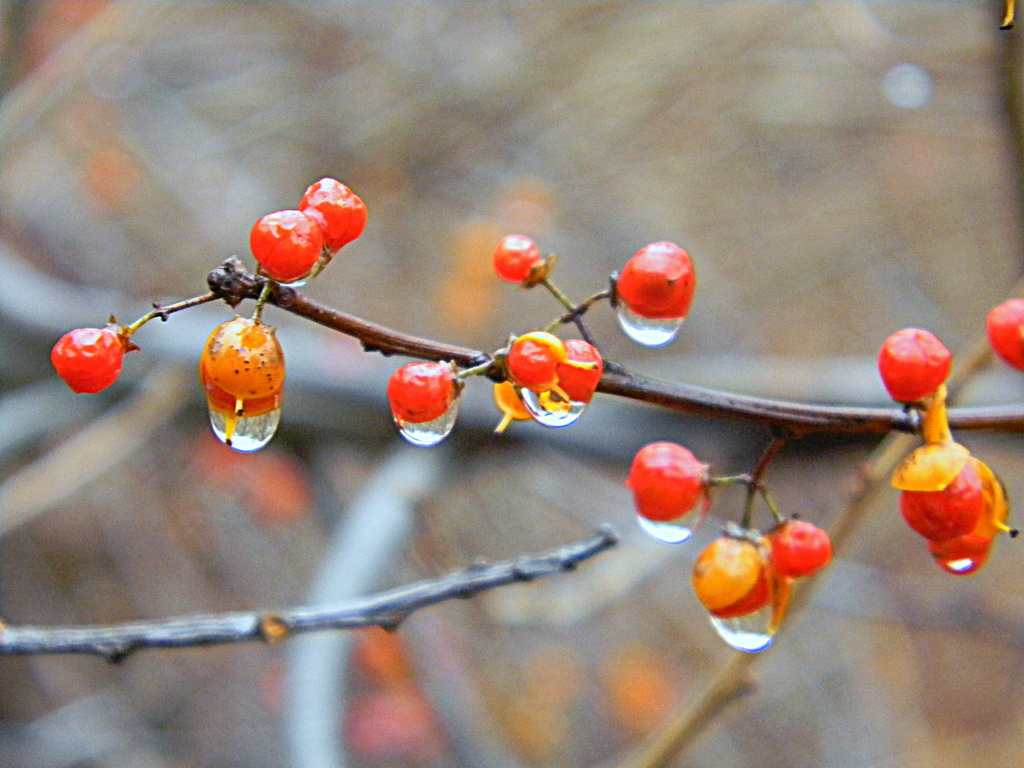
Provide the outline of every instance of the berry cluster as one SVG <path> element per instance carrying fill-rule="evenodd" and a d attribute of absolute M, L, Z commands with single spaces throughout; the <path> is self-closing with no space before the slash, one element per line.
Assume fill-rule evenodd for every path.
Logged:
<path fill-rule="evenodd" d="M 733 483 L 747 483 L 749 500 L 760 490 L 776 519 L 776 527 L 766 536 L 749 526 L 750 505 L 742 526 L 728 523 L 722 536 L 707 546 L 697 557 L 692 576 L 694 592 L 708 612 L 712 626 L 733 647 L 750 653 L 767 648 L 784 614 L 792 580 L 813 574 L 831 560 L 831 545 L 826 531 L 807 522 L 783 519 L 765 490 L 749 476 L 712 477 L 708 466 L 700 462 L 687 448 L 671 442 L 658 442 L 644 446 L 635 455 L 626 485 L 632 490 L 640 526 L 657 539 L 672 544 L 688 540 L 709 510 L 711 488 Z"/>
<path fill-rule="evenodd" d="M 608 299 L 615 304 L 621 325 L 632 338 L 655 347 L 673 339 L 689 309 L 695 286 L 695 275 L 689 255 L 673 243 L 655 243 L 640 250 L 613 280 L 614 290 L 600 293 L 576 305 L 550 281 L 555 256 L 543 256 L 533 239 L 514 233 L 503 238 L 492 253 L 492 267 L 499 278 L 526 288 L 543 285 L 565 306 L 569 314 L 552 322 L 547 328 L 513 336 L 506 347 L 495 352 L 487 363 L 465 370 L 447 362 L 409 364 L 397 370 L 387 384 L 392 414 L 401 434 L 416 445 L 431 446 L 449 435 L 458 413 L 458 396 L 467 378 L 483 374 L 496 380 L 492 394 L 502 417 L 495 431 L 501 433 L 514 421 L 534 421 L 548 427 L 564 427 L 576 423 L 592 399 L 605 369 L 600 352 L 591 342 L 579 338 L 561 339 L 552 332 L 560 326 L 574 321 L 586 332 L 580 318 L 597 300 Z"/>
<path fill-rule="evenodd" d="M 362 200 L 343 184 L 335 179 L 325 178 L 308 187 L 301 199 L 297 210 L 286 210 L 269 213 L 256 221 L 250 233 L 250 248 L 263 273 L 278 283 L 296 284 L 320 272 L 342 247 L 360 236 L 367 222 L 367 210 Z"/>
<path fill-rule="evenodd" d="M 922 435 L 925 444 L 913 451 L 894 472 L 891 484 L 902 492 L 899 504 L 901 513 L 908 526 L 923 537 L 937 564 L 945 571 L 961 575 L 973 573 L 985 563 L 997 533 L 1011 531 L 1007 524 L 1009 509 L 1004 488 L 992 471 L 952 437 L 946 413 L 946 383 L 951 367 L 951 354 L 937 337 L 921 329 L 905 329 L 891 335 L 883 344 L 879 356 L 879 371 L 885 387 L 893 398 L 922 413 Z M 1013 312 L 997 309 L 989 317 L 989 336 L 1003 343 L 1002 349 L 1012 352 L 1004 343 L 1013 335 L 1006 332 L 1006 317 L 1013 318 Z"/>

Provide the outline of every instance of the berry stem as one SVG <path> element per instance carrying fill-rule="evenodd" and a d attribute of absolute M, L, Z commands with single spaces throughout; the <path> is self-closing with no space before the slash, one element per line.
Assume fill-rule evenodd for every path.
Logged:
<path fill-rule="evenodd" d="M 551 333 L 560 326 L 571 322 L 577 326 L 583 340 L 596 347 L 589 331 L 582 319 L 583 315 L 598 301 L 611 298 L 611 290 L 606 290 L 596 293 L 579 304 L 575 305 L 551 283 L 545 278 L 542 282 L 570 311 L 555 320 L 544 330 Z"/>
<path fill-rule="evenodd" d="M 123 329 L 123 335 L 127 338 L 148 322 L 158 318 L 165 322 L 171 314 L 219 299 L 217 294 L 212 292 L 168 305 L 153 304 L 153 309 Z"/>
<path fill-rule="evenodd" d="M 458 379 L 463 381 L 473 376 L 480 375 L 485 375 L 493 368 L 493 360 L 489 359 L 487 361 L 474 366 L 458 370 L 455 375 Z"/>
<path fill-rule="evenodd" d="M 259 296 L 257 299 L 253 310 L 252 319 L 255 323 L 260 323 L 263 309 L 270 297 L 274 285 L 273 281 L 268 278 L 264 282 Z"/>
<path fill-rule="evenodd" d="M 1007 30 L 1013 28 L 1014 24 L 1015 10 L 1015 0 L 1006 0 L 1004 17 L 999 29 Z"/>

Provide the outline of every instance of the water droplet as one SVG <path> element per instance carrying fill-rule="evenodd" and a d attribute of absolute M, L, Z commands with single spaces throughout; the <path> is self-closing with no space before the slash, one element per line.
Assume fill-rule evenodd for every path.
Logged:
<path fill-rule="evenodd" d="M 774 609 L 771 603 L 749 614 L 733 618 L 725 619 L 710 615 L 710 623 L 727 644 L 735 649 L 750 653 L 762 651 L 771 645 L 774 632 Z"/>
<path fill-rule="evenodd" d="M 569 426 L 577 421 L 587 407 L 586 403 L 574 401 L 563 401 L 552 398 L 548 392 L 539 394 L 526 389 L 521 389 L 521 398 L 526 411 L 530 413 L 534 420 L 545 426 L 556 428 Z"/>
<path fill-rule="evenodd" d="M 678 544 L 686 542 L 691 538 L 695 526 L 688 524 L 693 522 L 691 513 L 674 521 L 658 522 L 647 519 L 641 515 L 637 515 L 637 519 L 640 526 L 645 532 L 657 540 L 669 544 Z"/>
<path fill-rule="evenodd" d="M 235 450 L 241 452 L 253 452 L 267 445 L 275 433 L 280 421 L 281 409 L 276 408 L 258 416 L 244 417 L 236 417 L 211 408 L 209 414 L 212 429 L 217 438 Z"/>
<path fill-rule="evenodd" d="M 402 436 L 411 443 L 418 446 L 428 447 L 437 444 L 450 434 L 455 424 L 458 414 L 459 400 L 455 399 L 447 411 L 441 416 L 431 421 L 418 423 L 413 423 L 395 419 L 396 424 Z"/>
<path fill-rule="evenodd" d="M 645 346 L 654 347 L 662 346 L 672 341 L 680 328 L 685 318 L 662 320 L 641 317 L 630 311 L 624 304 L 620 304 L 616 311 L 617 318 L 622 329 L 631 339 Z"/>

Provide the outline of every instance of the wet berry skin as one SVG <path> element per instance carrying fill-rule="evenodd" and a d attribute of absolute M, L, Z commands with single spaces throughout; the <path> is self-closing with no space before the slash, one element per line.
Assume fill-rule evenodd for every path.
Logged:
<path fill-rule="evenodd" d="M 655 522 L 665 522 L 677 519 L 690 512 L 704 496 L 707 480 L 707 466 L 703 464 L 685 447 L 669 442 L 656 442 L 644 447 L 635 455 L 626 484 L 633 492 L 636 509 L 641 516 Z"/>
<path fill-rule="evenodd" d="M 270 397 L 279 394 L 284 387 L 285 371 L 284 355 L 273 328 L 253 320 L 239 317 L 221 324 L 210 334 L 200 359 L 200 378 L 205 386 L 212 385 L 229 396 L 241 400 L 252 400 Z"/>
<path fill-rule="evenodd" d="M 324 178 L 309 186 L 300 201 L 299 210 L 318 220 L 324 233 L 324 245 L 333 253 L 359 237 L 366 226 L 368 214 L 365 204 L 350 188 L 333 178 Z"/>
<path fill-rule="evenodd" d="M 1024 370 L 1024 299 L 1011 299 L 997 306 L 990 311 L 986 320 L 986 330 L 990 345 L 999 357 L 1009 365 L 1020 370 Z"/>
<path fill-rule="evenodd" d="M 932 542 L 943 542 L 972 532 L 985 510 L 985 501 L 981 477 L 975 467 L 976 459 L 970 458 L 961 471 L 944 489 L 937 491 L 902 491 L 900 499 L 900 510 L 907 523 L 912 529 Z"/>
<path fill-rule="evenodd" d="M 883 344 L 878 355 L 878 367 L 884 386 L 894 400 L 907 403 L 918 402 L 932 395 L 948 378 L 951 367 L 951 353 L 938 338 L 926 330 L 911 328 L 895 332 Z"/>
<path fill-rule="evenodd" d="M 446 413 L 457 395 L 454 377 L 450 366 L 442 363 L 428 362 L 407 364 L 394 372 L 389 380 L 387 394 L 392 412 L 395 418 L 401 421 L 416 424 L 433 421 Z"/>
<path fill-rule="evenodd" d="M 532 332 L 523 335 L 514 340 L 509 349 L 507 360 L 508 373 L 514 383 L 521 387 L 538 393 L 549 390 L 558 383 L 558 364 L 566 360 L 566 349 L 562 340 L 549 333 L 543 332 Z"/>
<path fill-rule="evenodd" d="M 695 292 L 696 278 L 692 260 L 685 250 L 670 242 L 657 242 L 642 248 L 629 260 L 620 273 L 616 282 L 616 298 L 636 315 L 649 319 L 670 320 L 683 318 L 687 315 Z"/>
<path fill-rule="evenodd" d="M 541 263 L 542 257 L 538 247 L 530 238 L 520 235 L 513 234 L 503 238 L 496 248 L 492 256 L 492 265 L 496 273 L 501 279 L 514 283 L 521 283 L 529 277 L 533 267 Z"/>
<path fill-rule="evenodd" d="M 285 210 L 270 213 L 257 220 L 250 233 L 250 245 L 253 255 L 266 275 L 280 282 L 293 282 L 309 276 L 323 252 L 323 231 L 317 220 L 303 212 L 295 210 Z"/>
<path fill-rule="evenodd" d="M 769 535 L 771 550 L 771 562 L 776 572 L 787 577 L 796 578 L 810 575 L 829 563 L 832 555 L 832 547 L 828 534 L 822 528 L 801 520 L 788 520 Z"/>
<path fill-rule="evenodd" d="M 559 387 L 575 402 L 589 403 L 603 374 L 603 361 L 599 352 L 588 342 L 578 339 L 565 340 L 566 361 L 557 364 L 556 369 Z M 592 363 L 597 365 L 593 370 L 572 365 L 569 361 L 580 363 Z"/>
<path fill-rule="evenodd" d="M 75 393 L 98 393 L 113 384 L 121 372 L 125 346 L 117 332 L 111 328 L 81 328 L 69 332 L 60 338 L 51 350 L 51 361 L 58 374 Z"/>

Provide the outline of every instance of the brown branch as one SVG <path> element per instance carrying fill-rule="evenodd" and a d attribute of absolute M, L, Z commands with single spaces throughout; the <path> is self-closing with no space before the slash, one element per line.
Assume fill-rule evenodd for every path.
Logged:
<path fill-rule="evenodd" d="M 153 648 L 177 648 L 259 641 L 273 643 L 298 633 L 379 626 L 394 628 L 416 610 L 455 598 L 468 598 L 480 592 L 519 582 L 526 582 L 572 570 L 580 563 L 615 545 L 618 536 L 610 526 L 604 525 L 590 537 L 544 553 L 526 555 L 498 563 L 477 563 L 439 578 L 421 581 L 349 603 L 321 608 L 298 608 L 276 611 L 199 615 L 102 627 L 71 628 L 0 625 L 0 655 L 85 654 L 99 656 L 113 662 L 120 661 L 135 651 Z"/>
<path fill-rule="evenodd" d="M 893 431 L 916 432 L 918 416 L 898 408 L 870 408 L 803 404 L 722 392 L 694 386 L 657 380 L 630 371 L 608 360 L 597 391 L 696 415 L 758 422 L 795 437 L 812 433 L 885 434 Z M 287 286 L 276 286 L 270 295 L 269 302 L 285 310 L 337 331 L 357 338 L 368 351 L 439 361 L 453 361 L 463 367 L 482 365 L 493 359 L 490 353 L 404 334 L 319 304 Z M 265 279 L 249 274 L 237 258 L 232 257 L 208 276 L 208 284 L 213 292 L 233 306 L 246 299 L 257 299 Z M 950 427 L 960 430 L 994 429 L 1024 431 L 1024 405 L 950 410 Z"/>

